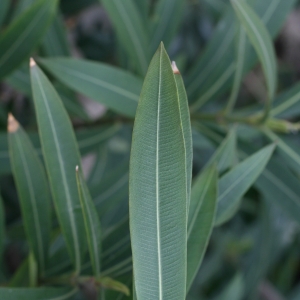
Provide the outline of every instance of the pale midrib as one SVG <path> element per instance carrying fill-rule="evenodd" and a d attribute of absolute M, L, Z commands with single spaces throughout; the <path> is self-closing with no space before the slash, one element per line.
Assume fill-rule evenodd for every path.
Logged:
<path fill-rule="evenodd" d="M 132 100 L 136 102 L 138 102 L 139 96 L 126 90 L 122 88 L 109 83 L 97 78 L 97 79 L 87 74 L 82 73 L 73 69 L 68 68 L 68 67 L 57 64 L 56 63 L 56 68 L 64 70 L 64 72 L 74 77 L 76 77 L 80 79 L 88 81 L 104 88 L 110 91 L 125 97 Z"/>
<path fill-rule="evenodd" d="M 128 32 L 135 47 L 136 51 L 138 57 L 143 71 L 145 72 L 147 69 L 147 60 L 144 54 L 145 53 L 145 49 L 143 49 L 143 48 L 135 34 L 133 34 L 134 30 L 135 32 L 134 27 L 131 23 L 131 22 L 126 13 L 126 9 L 124 7 L 122 3 L 122 1 L 118 1 L 119 5 L 115 3 L 115 6 L 117 9 L 119 13 L 119 14 L 123 20 L 125 25 L 128 29 Z M 122 5 L 122 9 L 120 10 L 119 4 L 121 7 Z M 111 0 L 109 1 L 114 1 L 115 2 L 115 0 Z"/>
<path fill-rule="evenodd" d="M 211 180 L 213 176 L 213 170 L 209 175 L 205 184 L 201 197 L 199 201 L 191 222 L 189 228 L 188 227 L 188 232 L 187 236 L 189 240 L 189 238 L 193 229 L 194 229 L 194 225 L 198 216 L 200 210 L 202 206 L 204 201 L 204 197 L 206 196 Z"/>
<path fill-rule="evenodd" d="M 44 270 L 45 266 L 44 265 L 44 260 L 45 262 L 44 255 L 42 237 L 41 230 L 40 230 L 42 226 L 40 226 L 39 221 L 37 207 L 37 203 L 33 187 L 33 185 L 28 167 L 27 161 L 26 160 L 24 156 L 24 153 L 20 144 L 20 141 L 18 136 L 16 134 L 16 139 L 18 151 L 19 151 L 26 176 L 26 180 L 28 188 L 29 188 L 30 200 L 32 208 L 33 215 L 34 221 L 34 225 L 37 236 L 37 242 L 39 251 L 39 261 L 41 264 L 41 270 L 45 271 Z"/>
<path fill-rule="evenodd" d="M 88 205 L 88 201 L 92 202 L 92 200 L 87 198 L 84 206 L 85 206 L 88 217 L 88 219 L 87 221 L 89 222 L 92 233 L 91 241 L 93 249 L 94 249 L 94 253 L 95 269 L 95 273 L 96 277 L 98 277 L 100 273 L 100 269 L 99 256 L 100 250 L 97 242 L 98 238 L 96 233 L 94 224 L 91 223 L 93 219 L 92 214 L 90 210 L 90 205 Z M 81 185 L 82 190 L 83 190 L 83 186 Z M 85 200 L 83 199 L 82 199 L 83 201 Z"/>
<path fill-rule="evenodd" d="M 39 14 L 36 15 L 36 16 L 27 28 L 12 45 L 2 57 L 0 60 L 0 69 L 4 62 L 5 62 L 14 54 L 15 50 L 19 48 L 20 46 L 26 39 L 31 30 L 35 27 L 37 23 L 43 15 L 48 7 L 47 5 L 43 10 L 41 10 Z"/>
<path fill-rule="evenodd" d="M 257 38 L 262 50 L 264 58 L 266 58 L 261 63 L 266 62 L 266 65 L 267 71 L 269 74 L 269 78 L 273 78 L 275 71 L 269 58 L 268 51 L 266 48 L 262 37 L 251 20 L 246 13 L 243 8 L 238 1 L 235 1 L 236 5 L 238 6 L 241 13 L 244 17 L 252 29 L 254 33 Z M 271 84 L 269 81 L 269 86 L 271 95 L 269 96 L 273 97 L 273 89 L 274 89 L 272 81 Z"/>
<path fill-rule="evenodd" d="M 66 174 L 65 174 L 63 166 L 63 160 L 61 156 L 59 143 L 55 132 L 54 125 L 54 121 L 53 121 L 49 106 L 48 107 L 47 99 L 38 76 L 36 76 L 37 82 L 43 98 L 48 117 L 50 122 L 50 126 L 54 140 L 54 144 L 56 149 L 57 156 L 59 161 L 59 167 L 61 175 L 62 175 L 64 191 L 66 196 L 66 202 L 68 207 L 68 211 L 70 219 L 70 223 L 74 242 L 75 257 L 76 265 L 76 271 L 78 271 L 79 273 L 80 267 L 80 261 L 79 244 L 75 222 L 74 216 L 72 208 L 71 199 L 69 188 L 67 184 Z"/>
<path fill-rule="evenodd" d="M 158 99 L 157 118 L 157 122 L 156 153 L 156 208 L 157 230 L 157 236 L 158 258 L 158 270 L 159 292 L 159 300 L 163 300 L 163 291 L 162 274 L 161 247 L 161 243 L 160 238 L 161 240 L 160 225 L 160 209 L 159 204 L 160 206 L 159 187 L 159 145 L 160 123 L 160 108 L 161 96 L 162 74 L 162 48 L 161 46 L 160 55 L 159 76 Z"/>
<path fill-rule="evenodd" d="M 247 176 L 259 165 L 260 165 L 261 161 L 263 161 L 264 156 L 263 156 L 254 163 L 250 168 L 231 185 L 222 193 L 218 199 L 218 202 L 221 202 L 224 197 L 237 185 Z"/>

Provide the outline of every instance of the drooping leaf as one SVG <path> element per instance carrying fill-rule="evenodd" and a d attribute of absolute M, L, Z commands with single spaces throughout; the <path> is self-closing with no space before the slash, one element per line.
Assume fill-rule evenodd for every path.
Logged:
<path fill-rule="evenodd" d="M 57 58 L 53 59 L 42 59 L 41 62 L 52 74 L 69 87 L 105 105 L 109 108 L 119 113 L 130 117 L 134 117 L 142 84 L 142 82 L 139 78 L 121 70 L 104 64 L 66 58 Z"/>
<path fill-rule="evenodd" d="M 146 73 L 149 61 L 149 40 L 148 33 L 144 25 L 144 23 L 134 1 L 132 0 L 102 0 L 101 2 L 107 11 L 112 22 L 116 30 L 119 39 L 126 51 L 132 62 L 136 64 L 136 68 L 142 76 Z"/>
<path fill-rule="evenodd" d="M 80 198 L 83 214 L 85 226 L 85 230 L 87 238 L 90 256 L 95 277 L 98 278 L 100 275 L 100 266 L 101 244 L 101 226 L 99 218 L 97 212 L 96 208 L 93 202 L 89 191 L 82 174 L 78 167 L 76 169 L 76 174 L 78 190 Z"/>
<path fill-rule="evenodd" d="M 130 222 L 136 292 L 138 299 L 184 299 L 186 291 L 186 267 L 187 211 L 184 140 L 181 123 L 179 102 L 176 83 L 169 59 L 162 44 L 154 56 L 149 68 L 143 87 L 135 121 L 130 164 Z"/>
<path fill-rule="evenodd" d="M 8 132 L 10 159 L 13 173 L 17 188 L 21 206 L 26 235 L 35 258 L 38 263 L 39 268 L 42 274 L 45 270 L 48 256 L 48 249 L 50 241 L 50 200 L 51 198 L 45 171 L 37 154 L 31 142 L 23 129 L 13 116 L 9 114 L 8 125 Z"/>
<path fill-rule="evenodd" d="M 205 253 L 212 230 L 214 225 L 214 221 L 217 198 L 217 170 L 215 165 L 212 165 L 199 175 L 193 184 L 189 214 L 188 223 L 187 261 L 187 289 L 188 291 L 198 271 Z"/>
<path fill-rule="evenodd" d="M 15 299 L 22 300 L 60 300 L 69 299 L 74 295 L 76 294 L 77 290 L 78 289 L 62 288 L 51 288 L 44 287 L 40 288 L 0 288 L 0 291 L 1 299 L 6 300 L 17 300 Z"/>
<path fill-rule="evenodd" d="M 239 19 L 245 30 L 252 44 L 256 51 L 262 65 L 266 80 L 268 89 L 268 98 L 267 105 L 269 111 L 271 106 L 271 101 L 273 101 L 276 92 L 277 86 L 277 72 L 276 57 L 275 52 L 271 38 L 269 33 L 265 26 L 261 20 L 252 8 L 243 0 L 231 0 L 231 2 Z"/>
<path fill-rule="evenodd" d="M 222 224 L 232 217 L 236 210 L 242 197 L 256 180 L 263 171 L 271 156 L 274 150 L 275 146 L 273 144 L 266 147 L 259 151 L 240 163 L 222 177 L 219 182 L 219 192 L 215 225 L 220 225 Z"/>
<path fill-rule="evenodd" d="M 179 100 L 180 116 L 184 139 L 185 157 L 186 155 L 185 161 L 185 165 L 187 193 L 188 206 L 189 206 L 190 200 L 191 189 L 192 177 L 193 151 L 191 125 L 187 95 L 185 89 L 183 80 L 181 75 L 174 61 L 172 65 L 177 87 Z"/>
<path fill-rule="evenodd" d="M 184 13 L 184 9 L 185 1 L 181 0 L 159 0 L 156 6 L 153 19 L 154 19 L 154 23 L 151 42 L 151 49 L 153 52 L 158 48 L 160 42 L 163 41 L 166 48 L 170 45 L 170 43 L 174 37 L 182 20 Z"/>
<path fill-rule="evenodd" d="M 57 93 L 47 78 L 32 59 L 31 61 L 31 74 L 32 90 L 37 118 L 43 154 L 49 179 L 56 210 L 62 231 L 71 257 L 78 274 L 80 272 L 81 260 L 84 254 L 85 246 L 84 222 L 81 210 L 79 197 L 77 189 L 76 176 L 74 170 L 75 166 L 80 166 L 80 157 L 75 137 L 70 120 Z"/>
<path fill-rule="evenodd" d="M 15 69 L 26 59 L 27 59 L 32 51 L 43 36 L 49 25 L 54 15 L 58 1 L 56 0 L 39 0 L 27 10 L 18 17 L 0 37 L 0 78 L 2 78 L 10 73 Z"/>

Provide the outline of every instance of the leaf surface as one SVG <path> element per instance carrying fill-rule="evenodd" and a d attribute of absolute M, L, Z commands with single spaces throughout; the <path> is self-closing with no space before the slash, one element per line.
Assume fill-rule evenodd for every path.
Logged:
<path fill-rule="evenodd" d="M 39 158 L 32 144 L 24 130 L 11 114 L 8 120 L 8 132 L 10 159 L 20 201 L 26 234 L 32 251 L 42 274 L 45 270 L 48 254 L 48 249 L 50 241 L 50 214 L 51 208 L 50 204 L 51 198 L 45 171 Z"/>
<path fill-rule="evenodd" d="M 68 58 L 56 58 L 54 59 L 42 59 L 41 62 L 43 66 L 47 68 L 52 74 L 69 87 L 105 105 L 109 108 L 119 113 L 134 118 L 142 85 L 141 79 L 122 70 L 104 64 Z"/>
<path fill-rule="evenodd" d="M 187 211 L 184 140 L 180 114 L 179 100 L 176 83 L 168 56 L 162 44 L 154 56 L 145 79 L 135 121 L 130 164 L 130 223 L 136 291 L 138 299 L 184 299 L 186 292 L 186 252 L 187 230 Z"/>
<path fill-rule="evenodd" d="M 31 74 L 32 90 L 39 130 L 43 154 L 49 179 L 56 210 L 62 231 L 71 257 L 77 272 L 80 273 L 81 259 L 84 254 L 86 240 L 84 232 L 84 225 L 77 188 L 76 177 L 74 170 L 77 165 L 80 166 L 80 157 L 77 144 L 70 120 L 64 107 L 57 93 L 48 79 L 38 67 L 32 59 L 31 62 Z"/>
<path fill-rule="evenodd" d="M 199 269 L 206 250 L 211 233 L 214 225 L 214 221 L 217 198 L 217 183 L 218 179 L 216 166 L 214 165 L 208 168 L 198 176 L 193 184 L 190 207 L 188 222 L 188 232 L 187 255 L 187 289 L 188 291 Z"/>

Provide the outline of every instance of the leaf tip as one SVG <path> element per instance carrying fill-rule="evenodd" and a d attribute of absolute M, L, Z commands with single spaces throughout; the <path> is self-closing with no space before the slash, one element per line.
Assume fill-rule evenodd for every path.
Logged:
<path fill-rule="evenodd" d="M 30 67 L 34 67 L 36 64 L 35 60 L 31 57 L 30 60 Z"/>
<path fill-rule="evenodd" d="M 174 74 L 180 74 L 180 72 L 177 66 L 175 61 L 172 61 L 172 69 Z"/>
<path fill-rule="evenodd" d="M 7 129 L 9 133 L 12 133 L 17 131 L 19 127 L 19 123 L 17 121 L 11 113 L 9 113 L 8 116 L 8 122 Z"/>

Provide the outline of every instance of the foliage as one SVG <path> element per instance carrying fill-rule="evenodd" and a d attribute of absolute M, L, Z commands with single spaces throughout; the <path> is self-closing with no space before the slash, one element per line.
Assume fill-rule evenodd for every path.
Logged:
<path fill-rule="evenodd" d="M 288 15 L 297 5 L 296 0 L 195 0 L 102 0 L 100 4 L 95 0 L 23 0 L 15 1 L 1 0 L 0 5 L 0 101 L 0 295 L 0 299 L 137 299 L 141 300 L 270 299 L 270 294 L 292 300 L 300 297 L 297 280 L 299 276 L 300 164 L 298 133 L 300 125 L 297 121 L 300 113 L 300 93 L 294 70 L 277 59 L 274 43 Z M 89 9 L 88 19 L 94 10 L 102 16 L 100 23 L 86 31 L 82 15 Z M 250 75 L 259 77 L 261 100 L 248 85 Z M 95 117 L 87 110 L 88 105 L 103 111 Z M 71 57 L 74 50 L 80 53 L 80 58 Z"/>

